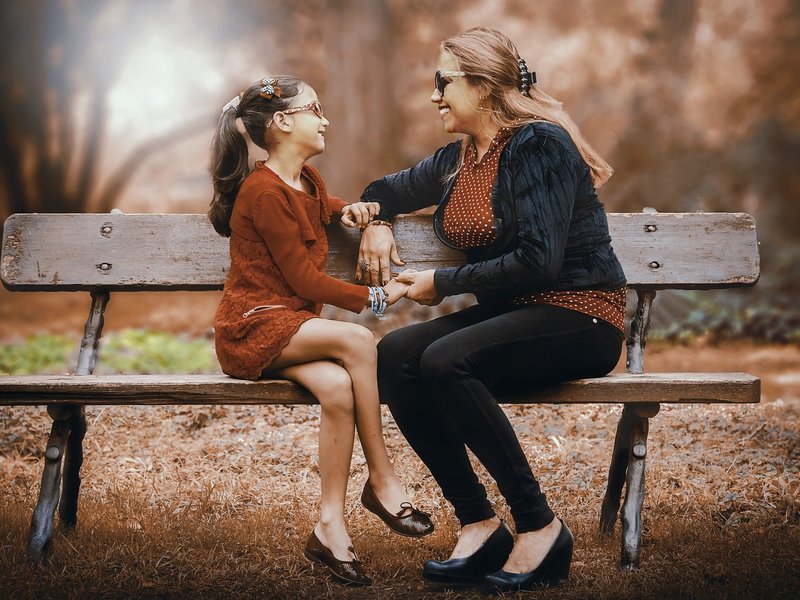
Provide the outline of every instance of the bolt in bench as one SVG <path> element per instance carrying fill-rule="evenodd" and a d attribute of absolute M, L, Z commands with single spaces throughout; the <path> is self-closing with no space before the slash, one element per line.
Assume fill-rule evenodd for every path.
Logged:
<path fill-rule="evenodd" d="M 123 214 L 116 211 L 109 214 L 14 214 L 4 224 L 0 273 L 4 285 L 11 291 L 88 291 L 92 297 L 74 376 L 0 376 L 0 405 L 45 405 L 54 422 L 47 443 L 39 500 L 33 515 L 28 553 L 31 560 L 40 561 L 52 536 L 56 508 L 66 529 L 76 526 L 83 438 L 86 432 L 85 405 L 233 404 L 309 404 L 317 401 L 300 386 L 284 380 L 244 381 L 221 375 L 92 375 L 111 291 L 221 290 L 229 266 L 228 241 L 215 233 L 204 214 Z M 652 304 L 658 290 L 724 288 L 754 285 L 759 277 L 759 257 L 754 218 L 744 213 L 659 213 L 649 209 L 640 214 L 608 214 L 613 243 L 638 302 L 627 341 L 627 373 L 570 382 L 501 401 L 508 403 L 622 403 L 624 408 L 617 427 L 599 529 L 610 534 L 620 513 L 622 525 L 621 567 L 626 570 L 638 567 L 641 543 L 641 517 L 649 419 L 657 414 L 661 403 L 757 403 L 760 399 L 760 379 L 744 373 L 644 373 L 644 351 Z M 429 216 L 405 216 L 394 219 L 397 246 L 408 268 L 423 269 L 462 264 L 462 255 L 441 245 L 433 235 Z M 330 248 L 329 273 L 350 281 L 356 262 L 359 233 L 336 224 L 329 227 Z M 627 491 L 620 511 L 623 486 Z"/>

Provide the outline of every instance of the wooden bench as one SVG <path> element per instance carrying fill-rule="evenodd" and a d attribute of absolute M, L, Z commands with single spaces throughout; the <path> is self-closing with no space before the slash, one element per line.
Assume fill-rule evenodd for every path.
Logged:
<path fill-rule="evenodd" d="M 75 527 L 86 421 L 83 405 L 214 404 L 305 404 L 317 402 L 303 387 L 281 380 L 247 382 L 220 375 L 93 375 L 106 306 L 112 291 L 221 290 L 229 266 L 228 241 L 214 232 L 204 214 L 123 214 L 115 211 L 110 214 L 15 214 L 4 225 L 0 274 L 7 289 L 17 291 L 89 291 L 92 297 L 74 376 L 0 376 L 0 405 L 45 405 L 54 422 L 47 443 L 39 500 L 33 515 L 28 553 L 33 561 L 41 560 L 52 535 L 55 511 L 58 507 L 62 527 Z M 640 214 L 609 214 L 614 246 L 638 300 L 627 341 L 627 373 L 570 382 L 502 401 L 510 403 L 621 403 L 625 406 L 618 423 L 600 522 L 601 532 L 612 533 L 619 512 L 622 521 L 621 566 L 627 570 L 638 566 L 641 542 L 641 510 L 644 494 L 644 473 L 649 419 L 657 414 L 661 403 L 759 403 L 760 380 L 744 373 L 644 373 L 644 350 L 652 306 L 657 290 L 722 288 L 753 285 L 759 277 L 759 257 L 754 218 L 744 213 L 659 213 L 649 209 Z M 429 216 L 398 216 L 394 229 L 399 251 L 409 268 L 423 269 L 463 263 L 462 256 L 439 243 L 433 235 Z M 352 278 L 357 254 L 358 234 L 337 224 L 329 227 L 330 247 L 329 273 L 347 280 Z M 624 485 L 627 493 L 620 511 L 620 501 Z"/>

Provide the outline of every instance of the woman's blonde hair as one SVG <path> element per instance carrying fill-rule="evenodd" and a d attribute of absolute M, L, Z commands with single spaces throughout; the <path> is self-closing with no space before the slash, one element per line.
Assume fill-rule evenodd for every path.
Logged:
<path fill-rule="evenodd" d="M 519 53 L 511 40 L 499 31 L 482 27 L 476 27 L 443 41 L 441 47 L 455 58 L 469 81 L 484 88 L 490 96 L 492 107 L 489 111 L 491 120 L 500 127 L 514 127 L 537 121 L 546 121 L 559 125 L 568 133 L 590 170 L 595 187 L 599 187 L 613 175 L 613 169 L 590 145 L 583 137 L 575 123 L 563 108 L 561 103 L 544 92 L 535 84 L 531 86 L 527 96 L 520 91 Z"/>

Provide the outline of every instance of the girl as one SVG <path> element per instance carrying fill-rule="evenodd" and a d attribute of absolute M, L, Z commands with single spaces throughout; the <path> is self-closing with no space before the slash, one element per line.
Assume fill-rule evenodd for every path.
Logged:
<path fill-rule="evenodd" d="M 292 77 L 266 77 L 224 106 L 212 147 L 214 195 L 208 217 L 219 234 L 230 237 L 231 266 L 215 318 L 216 353 L 224 372 L 238 378 L 283 377 L 303 385 L 318 398 L 321 408 L 319 455 L 322 494 L 320 518 L 308 539 L 304 556 L 328 567 L 336 578 L 358 586 L 372 583 L 357 559 L 344 522 L 344 504 L 356 426 L 370 472 L 361 502 L 398 533 L 416 538 L 434 531 L 430 518 L 412 505 L 390 462 L 382 435 L 376 372 L 377 353 L 372 333 L 360 325 L 318 318 L 324 302 L 359 313 L 367 305 L 378 314 L 405 294 L 406 286 L 391 280 L 384 288 L 348 284 L 323 273 L 328 247 L 323 223 L 329 223 L 332 213 L 341 213 L 344 224 L 366 226 L 378 207 L 369 203 L 348 204 L 327 194 L 321 175 L 305 162 L 324 150 L 327 121 L 313 87 Z M 239 120 L 252 141 L 270 155 L 249 171 L 247 142 L 237 126 Z"/>

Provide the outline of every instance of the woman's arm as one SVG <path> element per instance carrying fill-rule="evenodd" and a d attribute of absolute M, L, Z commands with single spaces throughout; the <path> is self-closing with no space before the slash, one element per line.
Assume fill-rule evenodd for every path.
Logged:
<path fill-rule="evenodd" d="M 563 260 L 578 183 L 586 167 L 578 155 L 570 150 L 559 140 L 543 136 L 536 136 L 517 149 L 510 163 L 515 208 L 518 245 L 514 250 L 496 258 L 462 266 L 437 269 L 434 278 L 437 294 L 444 296 L 470 292 L 480 292 L 546 289 L 557 279 Z"/>
<path fill-rule="evenodd" d="M 460 142 L 454 142 L 438 150 L 412 167 L 384 177 L 369 184 L 360 198 L 364 202 L 376 202 L 380 208 L 376 219 L 387 221 L 398 214 L 412 212 L 440 202 L 446 186 L 448 176 L 455 170 L 460 154 Z M 356 273 L 356 279 L 365 279 L 374 286 L 384 284 L 391 278 L 391 264 L 401 265 L 405 264 L 399 256 L 391 229 L 384 226 L 372 226 L 363 230 Z"/>
<path fill-rule="evenodd" d="M 456 169 L 460 153 L 460 142 L 454 142 L 439 149 L 433 154 L 409 168 L 374 181 L 368 185 L 361 197 L 364 202 L 378 202 L 380 206 L 379 219 L 388 220 L 398 214 L 412 212 L 436 204 L 440 201 L 446 185 L 448 176 Z"/>

